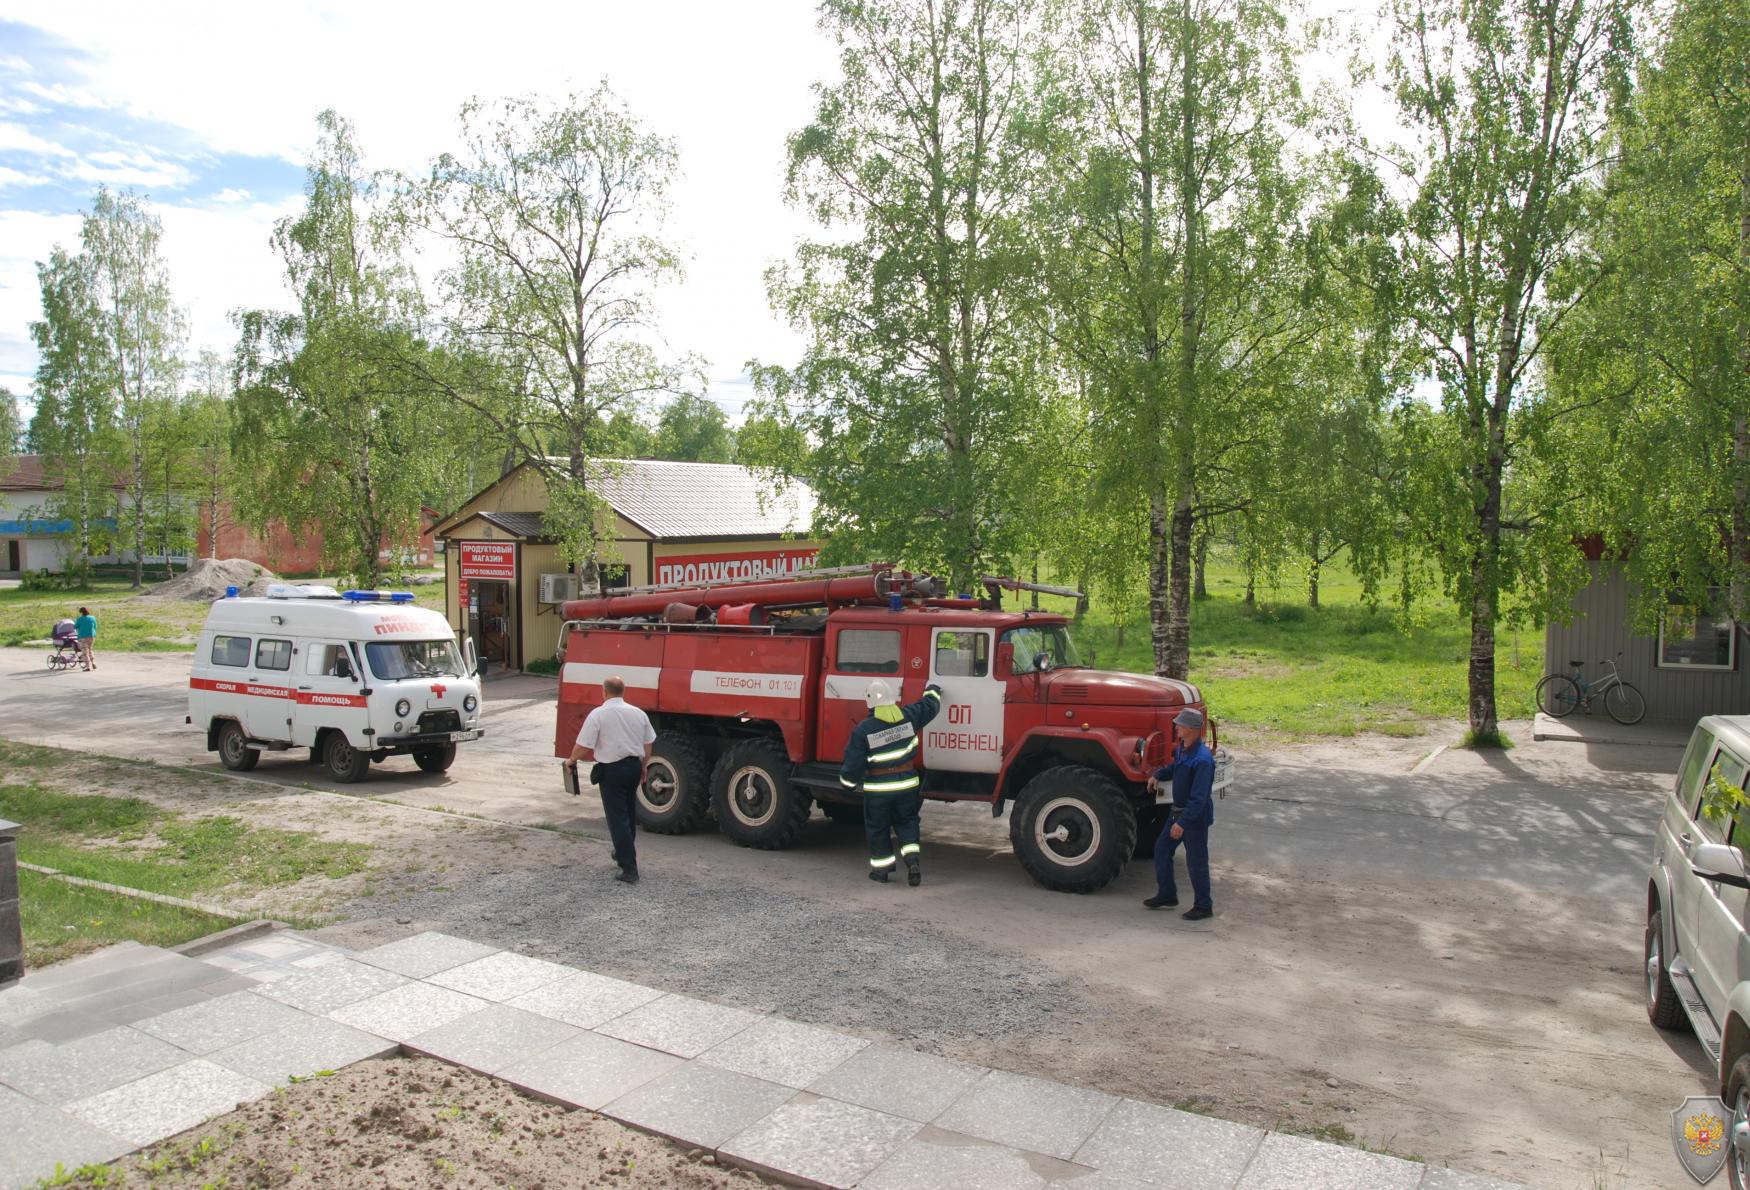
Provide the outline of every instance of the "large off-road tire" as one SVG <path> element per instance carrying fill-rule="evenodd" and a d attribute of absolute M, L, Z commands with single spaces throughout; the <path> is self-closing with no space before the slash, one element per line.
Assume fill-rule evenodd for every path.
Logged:
<path fill-rule="evenodd" d="M 1687 1019 L 1674 987 L 1669 978 L 1662 926 L 1662 910 L 1655 910 L 1648 915 L 1644 943 L 1646 1007 L 1650 1022 L 1661 1029 L 1681 1029 L 1687 1027 Z"/>
<path fill-rule="evenodd" d="M 713 807 L 720 831 L 740 845 L 773 850 L 793 845 L 800 837 L 811 810 L 811 799 L 802 787 L 791 782 L 791 763 L 780 745 L 766 740 L 749 740 L 730 748 L 718 761 L 712 780 Z"/>
<path fill-rule="evenodd" d="M 361 780 L 368 774 L 370 765 L 370 754 L 352 747 L 343 732 L 335 730 L 330 732 L 324 741 L 322 749 L 323 763 L 330 775 L 339 783 L 354 783 Z"/>
<path fill-rule="evenodd" d="M 1728 1076 L 1723 1100 L 1730 1117 L 1726 1120 L 1726 1139 L 1729 1149 L 1726 1165 L 1732 1190 L 1750 1190 L 1750 1156 L 1733 1144 L 1739 1128 L 1750 1124 L 1750 1054 L 1737 1058 Z"/>
<path fill-rule="evenodd" d="M 859 804 L 839 802 L 821 801 L 817 803 L 825 816 L 836 825 L 855 825 L 860 827 L 864 821 L 863 807 Z"/>
<path fill-rule="evenodd" d="M 639 827 L 656 833 L 680 835 L 699 828 L 709 815 L 711 803 L 711 767 L 705 751 L 697 742 L 683 735 L 664 733 L 657 736 L 645 769 L 645 779 L 636 793 L 636 814 Z"/>
<path fill-rule="evenodd" d="M 260 757 L 259 750 L 247 747 L 247 735 L 236 721 L 225 721 L 219 729 L 217 740 L 217 751 L 222 764 L 231 771 L 246 772 L 255 768 Z"/>
<path fill-rule="evenodd" d="M 455 743 L 444 743 L 415 749 L 412 754 L 418 769 L 428 773 L 441 773 L 447 771 L 454 761 L 457 751 Z"/>
<path fill-rule="evenodd" d="M 1156 804 L 1137 808 L 1137 834 L 1131 857 L 1137 860 L 1152 859 L 1158 839 L 1170 816 L 1170 806 L 1166 804 Z"/>
<path fill-rule="evenodd" d="M 1081 765 L 1063 765 L 1045 770 L 1026 784 L 1011 811 L 1010 833 L 1013 849 L 1023 866 L 1040 883 L 1051 890 L 1084 893 L 1098 890 L 1116 878 L 1131 857 L 1136 844 L 1137 816 L 1117 785 L 1103 773 Z"/>

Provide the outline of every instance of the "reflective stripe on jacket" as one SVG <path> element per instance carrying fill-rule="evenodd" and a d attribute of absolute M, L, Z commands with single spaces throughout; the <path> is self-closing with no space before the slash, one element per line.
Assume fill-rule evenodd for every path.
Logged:
<path fill-rule="evenodd" d="M 866 793 L 898 793 L 920 788 L 921 780 L 916 764 L 920 742 L 917 729 L 932 720 L 939 710 L 941 691 L 931 684 L 919 701 L 898 708 L 900 717 L 896 722 L 884 722 L 872 714 L 854 728 L 848 741 L 840 775 L 841 784 L 848 788 L 862 787 Z"/>

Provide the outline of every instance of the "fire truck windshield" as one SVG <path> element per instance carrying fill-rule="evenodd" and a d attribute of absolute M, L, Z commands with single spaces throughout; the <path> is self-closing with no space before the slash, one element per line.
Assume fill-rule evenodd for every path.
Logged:
<path fill-rule="evenodd" d="M 1042 655 L 1049 658 L 1048 668 L 1079 667 L 1084 665 L 1065 625 L 1030 625 L 1003 632 L 1002 641 L 1013 645 L 1013 669 L 1018 673 L 1034 669 L 1035 658 Z"/>
<path fill-rule="evenodd" d="M 401 642 L 371 642 L 364 646 L 372 673 L 377 679 L 385 681 L 444 676 L 463 677 L 463 670 L 454 642 L 447 640 L 425 640 Z"/>

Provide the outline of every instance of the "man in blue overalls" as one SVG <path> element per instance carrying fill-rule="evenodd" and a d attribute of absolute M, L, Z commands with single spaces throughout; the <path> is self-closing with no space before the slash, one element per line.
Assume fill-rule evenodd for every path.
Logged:
<path fill-rule="evenodd" d="M 934 683 L 926 687 L 923 699 L 905 706 L 897 705 L 893 689 L 885 680 L 870 681 L 865 696 L 870 715 L 854 728 L 847 743 L 840 776 L 842 786 L 863 791 L 864 818 L 870 858 L 870 880 L 884 883 L 897 864 L 891 837 L 899 839 L 899 854 L 907 865 L 909 886 L 921 884 L 920 851 L 921 776 L 915 764 L 919 749 L 918 729 L 929 722 L 939 711 L 942 691 Z"/>
<path fill-rule="evenodd" d="M 1174 854 L 1180 845 L 1184 845 L 1186 865 L 1194 896 L 1193 907 L 1181 916 L 1192 921 L 1210 918 L 1213 913 L 1208 860 L 1208 833 L 1214 817 L 1212 794 L 1215 761 L 1203 738 L 1205 722 L 1203 713 L 1186 707 L 1173 719 L 1177 740 L 1171 763 L 1157 770 L 1147 784 L 1151 793 L 1168 781 L 1172 782 L 1173 816 L 1156 841 L 1154 856 L 1157 880 L 1157 894 L 1142 903 L 1149 909 L 1178 906 L 1173 867 Z"/>

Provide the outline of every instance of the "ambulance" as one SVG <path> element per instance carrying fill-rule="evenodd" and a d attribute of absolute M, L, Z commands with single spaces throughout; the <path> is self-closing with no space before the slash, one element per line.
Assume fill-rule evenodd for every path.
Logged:
<path fill-rule="evenodd" d="M 206 731 L 208 748 L 233 772 L 254 769 L 262 752 L 303 748 L 339 782 L 354 783 L 368 774 L 370 763 L 409 753 L 420 770 L 437 774 L 451 767 L 458 744 L 482 737 L 479 672 L 470 639 L 460 651 L 443 615 L 414 605 L 410 592 L 339 591 L 316 585 L 273 584 L 265 597 L 238 597 L 235 587 L 213 605 L 200 637 L 190 678 L 188 722 Z"/>

